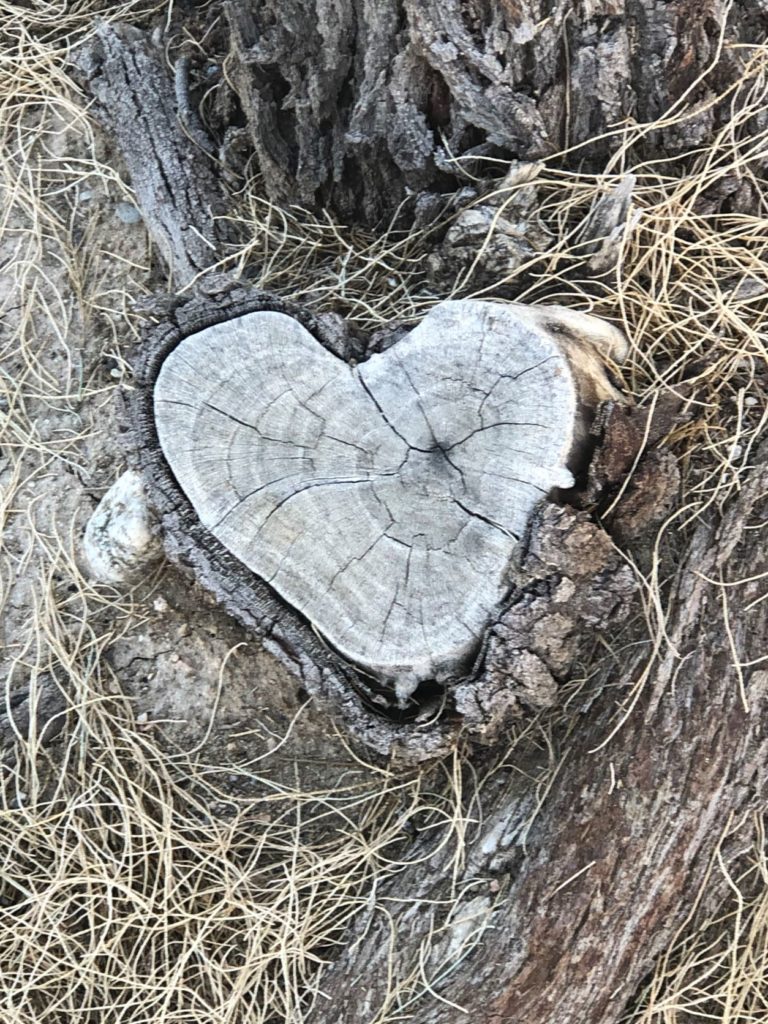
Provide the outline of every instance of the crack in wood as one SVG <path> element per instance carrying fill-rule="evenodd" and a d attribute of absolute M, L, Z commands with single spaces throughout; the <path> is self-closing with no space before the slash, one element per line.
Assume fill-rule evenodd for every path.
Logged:
<path fill-rule="evenodd" d="M 444 681 L 427 680 L 413 691 L 413 679 L 386 683 L 348 661 L 268 580 L 287 567 L 301 539 L 298 535 L 283 547 L 269 575 L 257 576 L 205 527 L 168 464 L 158 440 L 156 385 L 165 361 L 189 337 L 218 324 L 224 325 L 254 312 L 280 312 L 300 324 L 329 351 L 360 364 L 365 351 L 376 351 L 379 346 L 349 348 L 340 338 L 338 326 L 268 293 L 233 287 L 225 291 L 178 300 L 156 314 L 161 322 L 145 328 L 141 347 L 135 354 L 135 388 L 130 397 L 133 450 L 161 525 L 167 555 L 213 593 L 228 611 L 263 640 L 262 644 L 288 667 L 321 708 L 338 719 L 348 733 L 369 749 L 410 761 L 423 761 L 453 748 L 458 730 L 482 743 L 492 743 L 528 703 L 538 708 L 550 701 L 575 653 L 581 620 L 594 624 L 620 620 L 626 609 L 631 583 L 599 528 L 583 543 L 584 555 L 596 576 L 594 585 L 579 585 L 585 599 L 563 603 L 556 579 L 533 552 L 541 549 L 540 532 L 555 529 L 545 512 L 560 513 L 556 507 L 539 502 L 509 564 L 501 609 L 479 599 L 478 606 L 487 626 L 479 643 Z M 613 355 L 620 337 L 612 326 L 558 307 L 512 306 L 515 316 L 535 329 L 552 320 L 576 325 L 580 342 L 557 341 L 570 366 L 580 394 L 575 446 L 587 435 L 596 402 L 617 397 L 603 376 L 601 351 Z M 377 534 L 385 527 L 389 546 L 400 553 L 402 572 L 393 579 L 393 618 L 403 617 L 415 639 L 432 656 L 431 640 L 424 626 L 423 598 L 413 592 L 415 579 L 434 576 L 434 552 L 430 552 L 429 523 L 413 526 L 405 538 L 386 506 L 393 496 L 370 484 L 370 498 L 380 518 Z M 458 529 L 446 549 L 450 554 L 458 543 L 467 564 L 480 577 L 487 571 L 482 550 L 464 542 L 480 524 L 457 509 Z M 278 445 L 272 465 L 292 469 L 307 460 L 312 476 L 324 471 L 300 445 L 290 458 L 286 446 Z M 479 472 L 477 450 L 457 463 L 466 477 L 492 497 L 496 483 Z M 221 439 L 210 435 L 203 443 L 190 446 L 190 455 L 220 461 Z M 376 411 L 378 429 L 396 445 L 398 467 L 412 450 L 396 436 Z M 498 368 L 481 384 L 469 380 L 467 390 L 477 404 L 498 376 Z M 341 435 L 330 423 L 325 430 L 335 438 L 323 443 L 350 458 L 364 453 L 337 443 Z M 445 377 L 457 382 L 459 373 L 434 372 L 430 378 L 445 401 Z M 457 627 L 468 639 L 474 625 L 457 609 Z M 593 330 L 601 342 L 581 369 Z M 455 476 L 453 495 L 464 501 L 464 487 Z M 326 392 L 330 382 L 313 382 L 311 393 Z M 460 378 L 473 377 L 464 368 L 479 363 L 470 357 L 461 368 Z M 376 408 L 361 389 L 367 416 Z M 369 446 L 357 430 L 351 441 Z M 546 610 L 556 594 L 549 628 Z M 230 488 L 235 467 L 221 483 Z M 179 374 L 194 391 L 187 369 Z M 386 408 L 397 426 L 397 409 Z M 484 448 L 475 437 L 467 447 Z M 375 631 L 379 635 L 388 604 Z M 541 647 L 541 637 L 551 635 L 551 641 Z M 353 621 L 343 627 L 354 635 Z M 252 410 L 239 418 L 252 420 Z"/>
<path fill-rule="evenodd" d="M 405 339 L 353 368 L 324 349 L 299 321 L 276 311 L 255 312 L 191 334 L 169 353 L 158 373 L 153 410 L 163 454 L 202 522 L 240 562 L 269 583 L 349 662 L 392 686 L 404 702 L 423 680 L 456 678 L 479 649 L 485 629 L 498 617 L 509 590 L 508 567 L 534 505 L 552 489 L 568 485 L 577 425 L 588 412 L 581 398 L 580 364 L 570 359 L 560 340 L 523 307 L 468 301 L 440 303 Z"/>

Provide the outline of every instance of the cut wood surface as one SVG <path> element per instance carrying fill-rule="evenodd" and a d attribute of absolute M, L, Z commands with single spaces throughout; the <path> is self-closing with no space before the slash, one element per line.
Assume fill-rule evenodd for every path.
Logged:
<path fill-rule="evenodd" d="M 555 488 L 570 488 L 591 410 L 600 399 L 615 395 L 589 337 L 573 335 L 574 318 L 557 310 L 463 300 L 439 304 L 405 339 L 354 368 L 329 352 L 298 321 L 281 312 L 259 311 L 217 324 L 185 338 L 165 359 L 155 387 L 155 412 L 159 442 L 171 468 L 204 526 L 233 554 L 299 611 L 348 661 L 395 685 L 400 699 L 406 699 L 420 680 L 453 677 L 470 667 L 486 626 L 497 618 L 510 587 L 507 566 L 535 505 Z M 576 318 L 599 339 L 613 329 L 589 318 Z"/>

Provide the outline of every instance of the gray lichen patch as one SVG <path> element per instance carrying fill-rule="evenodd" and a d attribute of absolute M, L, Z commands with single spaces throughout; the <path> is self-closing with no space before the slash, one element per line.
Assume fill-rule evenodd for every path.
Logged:
<path fill-rule="evenodd" d="M 154 388 L 154 419 L 163 455 L 202 524 L 240 563 L 266 583 L 348 661 L 369 674 L 394 684 L 402 701 L 421 679 L 454 677 L 467 667 L 489 623 L 497 617 L 509 588 L 508 566 L 534 506 L 554 488 L 571 486 L 573 446 L 584 433 L 585 405 L 613 394 L 581 321 L 575 336 L 562 311 L 471 301 L 441 303 L 401 342 L 354 368 L 328 352 L 296 318 L 268 309 L 241 315 L 192 333 L 172 349 L 161 366 Z"/>

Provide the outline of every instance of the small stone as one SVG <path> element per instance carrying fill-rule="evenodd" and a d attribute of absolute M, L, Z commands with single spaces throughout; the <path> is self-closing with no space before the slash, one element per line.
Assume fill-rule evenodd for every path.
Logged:
<path fill-rule="evenodd" d="M 115 205 L 115 214 L 122 223 L 127 224 L 134 224 L 139 223 L 142 219 L 142 215 L 135 205 L 125 202 L 120 202 Z"/>
<path fill-rule="evenodd" d="M 143 725 L 147 724 L 148 720 L 148 714 L 145 710 L 136 716 L 136 721 L 137 725 Z"/>
<path fill-rule="evenodd" d="M 169 610 L 169 606 L 167 601 L 162 595 L 155 598 L 153 602 L 153 609 L 159 614 L 166 614 Z"/>
<path fill-rule="evenodd" d="M 153 519 L 141 476 L 136 471 L 128 471 L 117 480 L 102 498 L 86 527 L 83 544 L 83 553 L 92 577 L 99 581 L 114 584 L 136 582 L 159 559 L 162 550 L 159 538 L 155 532 Z"/>

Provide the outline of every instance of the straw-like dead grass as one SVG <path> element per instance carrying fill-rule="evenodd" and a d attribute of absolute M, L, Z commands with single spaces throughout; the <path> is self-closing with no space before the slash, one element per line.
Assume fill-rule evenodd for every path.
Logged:
<path fill-rule="evenodd" d="M 233 797 L 220 770 L 196 752 L 173 754 L 136 720 L 106 657 L 116 640 L 142 623 L 147 609 L 130 595 L 93 587 L 81 574 L 76 560 L 77 509 L 63 520 L 49 506 L 67 503 L 59 490 L 96 456 L 115 390 L 129 373 L 124 353 L 137 327 L 130 301 L 147 289 L 150 250 L 112 248 L 94 219 L 79 236 L 73 211 L 86 192 L 101 189 L 130 203 L 131 197 L 73 92 L 65 70 L 68 46 L 91 28 L 96 13 L 123 20 L 168 13 L 168 5 L 141 1 L 14 4 L 0 0 L 0 230 L 2 521 L 6 529 L 0 560 L 5 615 L 15 624 L 6 654 L 5 709 L 23 679 L 34 703 L 43 677 L 61 679 L 67 717 L 56 745 L 21 733 L 3 768 L 0 826 L 0 1019 L 10 1022 L 217 1022 L 300 1021 L 307 982 L 381 878 L 397 869 L 403 837 L 413 828 L 438 830 L 460 859 L 478 812 L 463 789 L 472 772 L 459 758 L 437 770 L 398 774 L 369 767 L 322 790 L 275 784 L 265 763 L 226 767 L 248 779 L 251 796 Z M 452 294 L 481 295 L 519 283 L 519 299 L 561 301 L 623 324 L 633 345 L 624 380 L 638 402 L 649 403 L 665 392 L 679 393 L 692 416 L 670 439 L 684 473 L 684 502 L 659 533 L 657 550 L 710 506 L 720 507 L 740 488 L 766 424 L 766 294 L 768 278 L 768 184 L 762 179 L 768 132 L 749 125 L 768 100 L 768 46 L 743 50 L 744 75 L 730 97 L 732 117 L 716 140 L 672 164 L 635 163 L 633 142 L 648 126 L 623 129 L 623 146 L 604 176 L 563 172 L 554 159 L 537 171 L 540 217 L 558 242 L 491 286 L 476 284 L 477 261 L 457 279 Z M 368 331 L 394 319 L 413 320 L 434 298 L 423 272 L 437 226 L 371 235 L 295 209 L 277 210 L 248 181 L 232 210 L 251 241 L 227 260 L 260 284 L 321 308 L 336 308 Z M 682 935 L 661 964 L 637 1013 L 644 1024 L 680 1024 L 697 1018 L 731 1024 L 760 1024 L 768 1011 L 768 874 L 761 834 L 752 854 L 745 850 L 743 876 L 728 878 L 734 898 L 713 920 Z M 578 228 L 593 203 L 629 172 L 636 176 L 632 228 L 623 240 L 623 262 L 600 285 L 580 283 Z M 656 652 L 663 648 L 666 608 L 658 556 L 644 578 L 645 609 Z M 717 191 L 751 190 L 752 204 L 723 214 Z M 106 355 L 113 363 L 113 381 L 105 385 L 93 368 Z M 516 200 L 517 184 L 495 196 L 501 215 Z M 683 102 L 669 118 L 689 116 Z"/>

